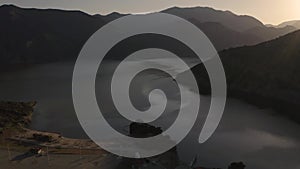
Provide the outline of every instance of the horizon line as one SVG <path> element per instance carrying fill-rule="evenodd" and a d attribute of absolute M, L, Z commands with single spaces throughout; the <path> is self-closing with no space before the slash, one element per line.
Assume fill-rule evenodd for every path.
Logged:
<path fill-rule="evenodd" d="M 0 4 L 0 7 L 5 6 L 14 6 L 23 9 L 28 9 L 47 10 L 58 10 L 72 12 L 81 12 L 86 14 L 92 16 L 96 15 L 107 16 L 111 14 L 116 13 L 123 15 L 127 15 L 146 14 L 158 12 L 161 12 L 169 9 L 176 8 L 182 9 L 201 8 L 208 8 L 214 10 L 214 11 L 229 12 L 237 16 L 246 16 L 251 17 L 261 22 L 262 24 L 267 25 L 277 26 L 283 23 L 291 21 L 300 21 L 300 19 L 294 19 L 281 21 L 280 23 L 276 24 L 270 23 L 266 23 L 254 16 L 247 14 L 238 14 L 232 11 L 228 10 L 218 9 L 213 7 L 207 6 L 173 6 L 159 10 L 148 11 L 144 12 L 128 13 L 123 13 L 119 11 L 114 11 L 105 13 L 89 12 L 85 10 L 79 9 L 62 8 L 56 7 L 41 7 L 25 6 L 21 6 L 16 4 L 10 3 L 2 3 L 4 4 Z"/>

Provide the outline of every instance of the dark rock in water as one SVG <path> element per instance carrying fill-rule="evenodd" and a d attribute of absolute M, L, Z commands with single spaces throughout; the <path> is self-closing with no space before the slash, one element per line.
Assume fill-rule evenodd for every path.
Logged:
<path fill-rule="evenodd" d="M 163 132 L 161 128 L 159 127 L 152 126 L 148 124 L 144 123 L 138 123 L 134 122 L 130 124 L 129 129 L 129 133 L 131 137 L 142 138 L 150 137 L 158 135 L 162 133 Z"/>
<path fill-rule="evenodd" d="M 156 169 L 173 169 L 177 167 L 180 163 L 177 152 L 176 147 L 175 147 L 170 150 L 160 155 L 154 157 L 137 159 L 124 158 L 118 166 L 117 169 L 130 169 L 135 168 L 144 169 L 142 168 L 149 169 L 147 168 Z M 162 127 L 157 127 L 144 123 L 138 123 L 134 122 L 130 124 L 129 129 L 129 136 L 139 138 L 141 138 L 152 137 L 160 134 L 164 131 L 160 128 Z M 170 139 L 167 136 L 166 139 Z"/>
<path fill-rule="evenodd" d="M 233 162 L 233 164 L 232 162 L 228 168 L 229 169 L 244 169 L 246 167 L 244 163 L 242 162 Z"/>

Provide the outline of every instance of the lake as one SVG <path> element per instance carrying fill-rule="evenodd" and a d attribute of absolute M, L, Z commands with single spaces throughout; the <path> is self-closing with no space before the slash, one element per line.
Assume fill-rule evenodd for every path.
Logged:
<path fill-rule="evenodd" d="M 227 102 L 224 114 L 221 122 L 215 134 L 206 142 L 200 145 L 197 141 L 203 123 L 201 123 L 205 117 L 205 112 L 209 108 L 210 96 L 201 96 L 201 108 L 197 121 L 189 135 L 178 145 L 179 157 L 186 162 L 190 162 L 197 154 L 199 165 L 207 167 L 214 167 L 227 168 L 228 164 L 235 161 L 243 161 L 249 169 L 300 169 L 300 125 L 286 118 L 281 116 L 269 109 L 261 109 L 238 100 L 229 98 Z M 74 63 L 58 63 L 35 65 L 23 67 L 16 69 L 11 69 L 0 73 L 0 100 L 23 101 L 29 101 L 34 100 L 38 101 L 30 128 L 45 131 L 58 132 L 67 137 L 78 138 L 87 138 L 78 121 L 73 107 L 72 96 L 72 76 Z M 144 74 L 142 79 L 137 78 L 134 87 L 138 88 L 142 94 L 135 94 L 133 100 L 138 108 L 144 109 L 149 106 L 143 102 L 145 95 L 149 89 L 149 85 L 159 85 L 166 78 L 154 72 L 148 74 Z M 178 100 L 171 98 L 177 98 L 179 94 L 171 90 L 167 92 L 171 95 L 170 105 L 159 121 L 153 123 L 166 129 L 176 117 L 176 105 L 179 104 Z M 114 127 L 122 132 L 126 133 L 128 122 L 121 119 L 113 113 L 114 109 L 110 102 L 101 102 L 105 107 L 106 116 Z M 104 72 L 96 81 L 96 95 L 108 92 L 102 87 L 109 75 Z M 102 69 L 110 72 L 112 67 L 115 63 L 107 60 L 107 64 L 102 65 Z M 162 59 L 158 62 L 167 67 L 170 63 Z M 161 102 L 162 97 L 157 94 L 156 99 L 157 103 Z M 144 77 L 152 82 L 144 84 Z M 181 72 L 181 68 L 175 69 L 169 68 L 174 71 Z M 121 75 L 120 78 L 125 78 L 127 75 Z"/>

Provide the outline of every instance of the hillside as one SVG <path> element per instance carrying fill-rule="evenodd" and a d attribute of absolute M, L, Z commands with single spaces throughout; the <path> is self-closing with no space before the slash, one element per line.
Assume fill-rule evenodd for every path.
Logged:
<path fill-rule="evenodd" d="M 297 30 L 297 28 L 296 27 L 287 25 L 287 26 L 282 27 L 278 28 L 272 27 L 255 27 L 245 31 L 244 34 L 249 34 L 256 37 L 259 37 L 261 41 L 260 42 L 270 41 L 271 40 L 287 34 Z M 253 43 L 252 45 L 254 45 Z"/>
<path fill-rule="evenodd" d="M 200 7 L 184 8 L 172 7 L 161 12 L 163 12 L 171 14 L 182 17 L 189 20 L 189 19 L 193 19 L 197 20 L 202 23 L 207 22 L 215 22 L 219 23 L 232 30 L 242 32 L 255 27 L 264 27 L 264 25 L 258 20 L 253 17 L 244 15 L 240 16 L 233 13 L 229 11 L 223 11 L 217 10 L 207 7 Z"/>
<path fill-rule="evenodd" d="M 92 34 L 105 23 L 102 19 L 92 17 L 84 13 L 77 11 L 48 10 L 30 9 L 24 9 L 9 5 L 0 6 L 0 20 L 1 24 L 0 31 L 0 63 L 30 63 L 32 62 L 37 63 L 42 62 L 57 61 L 65 59 L 74 58 L 79 52 L 81 47 L 87 39 Z"/>
<path fill-rule="evenodd" d="M 262 42 L 271 40 L 278 37 L 294 31 L 297 29 L 295 26 L 289 25 L 283 25 L 280 27 L 270 27 L 266 26 L 261 22 L 255 18 L 250 16 L 244 15 L 237 15 L 229 11 L 225 11 L 217 10 L 207 7 L 202 7 L 182 8 L 175 7 L 162 11 L 163 12 L 175 15 L 186 19 L 197 25 L 197 23 L 207 24 L 214 23 L 222 24 L 221 25 L 227 29 L 225 30 L 219 27 L 214 27 L 208 30 L 203 30 L 207 35 L 216 33 L 224 35 L 220 39 L 218 36 L 218 41 L 214 41 L 215 36 L 212 37 L 212 41 L 218 51 L 232 47 L 236 47 L 246 45 L 254 45 Z M 222 41 L 226 38 L 226 42 Z"/>
<path fill-rule="evenodd" d="M 290 21 L 284 22 L 276 26 L 277 28 L 281 28 L 287 26 L 292 26 L 298 28 L 296 29 L 300 29 L 300 20 L 292 20 L 294 21 Z"/>
<path fill-rule="evenodd" d="M 214 46 L 218 51 L 229 48 L 238 47 L 242 45 L 253 45 L 264 41 L 264 38 L 259 37 L 251 33 L 243 33 L 238 31 L 232 30 L 219 23 L 215 22 L 207 22 L 203 23 L 193 19 L 188 20 L 191 22 L 203 31 L 213 44 Z"/>
<path fill-rule="evenodd" d="M 245 47 L 241 47 L 220 52 L 220 56 L 223 63 L 227 79 L 228 91 L 230 96 L 237 97 L 263 107 L 270 107 L 283 113 L 300 122 L 300 113 L 298 113 L 300 107 L 298 103 L 300 99 L 300 30 L 268 42 L 266 42 L 253 46 Z M 196 66 L 192 69 L 201 87 L 201 91 L 205 93 L 209 93 L 210 88 L 208 84 L 206 72 L 202 64 Z"/>
<path fill-rule="evenodd" d="M 50 9 L 27 9 L 21 8 L 11 5 L 0 6 L 0 20 L 1 24 L 0 31 L 0 64 L 5 65 L 11 64 L 36 63 L 45 63 L 70 60 L 74 62 L 83 45 L 90 36 L 97 30 L 107 23 L 125 15 L 114 12 L 106 16 L 98 15 L 91 15 L 78 11 L 69 11 Z M 249 16 L 239 16 L 227 11 L 218 11 L 210 8 L 199 7 L 195 8 L 171 8 L 162 12 L 174 14 L 187 19 L 200 28 L 211 40 L 218 51 L 229 48 L 247 45 L 253 45 L 264 41 L 269 40 L 294 30 L 292 26 L 288 29 L 284 28 L 267 28 L 260 22 L 254 18 Z"/>

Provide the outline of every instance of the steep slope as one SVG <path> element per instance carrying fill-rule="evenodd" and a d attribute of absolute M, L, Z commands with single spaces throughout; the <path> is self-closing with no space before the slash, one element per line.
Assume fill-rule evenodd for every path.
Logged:
<path fill-rule="evenodd" d="M 300 122 L 300 105 L 299 107 L 300 94 L 300 30 L 271 41 L 262 43 L 258 45 L 246 47 L 241 47 L 220 52 L 220 56 L 223 63 L 227 79 L 229 95 L 240 98 L 260 106 L 265 106 L 273 108 L 287 115 Z M 202 64 L 199 64 L 192 69 L 201 87 L 201 91 L 208 93 L 210 90 L 207 74 Z"/>

